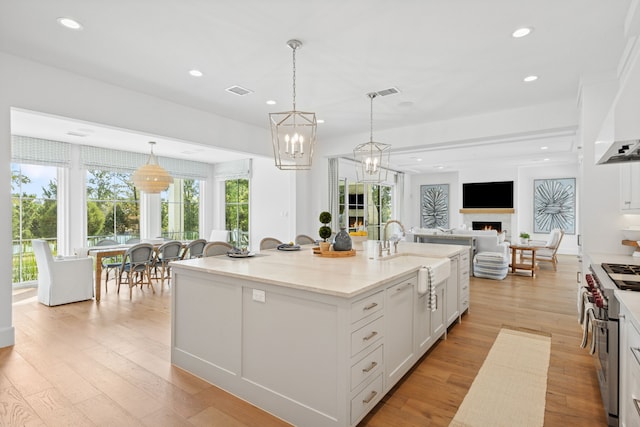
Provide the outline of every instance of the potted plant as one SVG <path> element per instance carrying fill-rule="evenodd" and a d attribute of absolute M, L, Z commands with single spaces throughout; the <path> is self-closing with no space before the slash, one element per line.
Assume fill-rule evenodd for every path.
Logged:
<path fill-rule="evenodd" d="M 328 251 L 330 246 L 330 242 L 328 240 L 332 233 L 331 227 L 327 224 L 331 223 L 332 217 L 330 213 L 326 211 L 322 211 L 319 216 L 319 220 L 323 225 L 319 229 L 318 234 L 319 232 L 319 237 L 324 240 L 320 244 L 321 251 Z"/>
<path fill-rule="evenodd" d="M 530 235 L 529 234 L 525 232 L 521 232 L 519 235 L 521 243 L 522 244 L 527 244 L 530 237 Z"/>

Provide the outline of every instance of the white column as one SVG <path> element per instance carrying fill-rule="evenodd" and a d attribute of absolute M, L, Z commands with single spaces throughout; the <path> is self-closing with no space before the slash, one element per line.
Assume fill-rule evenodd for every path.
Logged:
<path fill-rule="evenodd" d="M 149 239 L 161 236 L 161 217 L 160 194 L 149 194 L 141 191 L 140 210 L 140 239 Z"/>
<path fill-rule="evenodd" d="M 0 288 L 0 348 L 15 345 L 15 332 L 12 323 L 12 246 L 9 242 L 0 246 Z M 0 114 L 0 158 L 4 160 L 0 164 L 0 176 L 10 177 L 11 142 L 10 129 L 10 109 L 4 104 Z M 6 241 L 11 242 L 12 230 L 12 204 L 5 202 L 0 210 L 0 236 L 8 237 Z M 5 195 L 2 200 L 11 201 L 11 183 L 10 179 L 0 179 L 0 193 Z"/>

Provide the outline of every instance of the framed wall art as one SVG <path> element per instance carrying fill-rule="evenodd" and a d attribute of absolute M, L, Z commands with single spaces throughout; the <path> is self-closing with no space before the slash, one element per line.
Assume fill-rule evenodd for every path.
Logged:
<path fill-rule="evenodd" d="M 549 233 L 552 229 L 559 228 L 563 230 L 567 234 L 575 234 L 576 185 L 576 178 L 564 178 L 562 179 L 538 179 L 534 180 L 534 210 L 533 214 L 534 226 L 534 233 Z"/>
<path fill-rule="evenodd" d="M 440 227 L 445 228 L 449 227 L 449 184 L 435 184 L 433 185 L 422 185 L 420 188 L 420 208 L 421 228 L 436 228 Z"/>

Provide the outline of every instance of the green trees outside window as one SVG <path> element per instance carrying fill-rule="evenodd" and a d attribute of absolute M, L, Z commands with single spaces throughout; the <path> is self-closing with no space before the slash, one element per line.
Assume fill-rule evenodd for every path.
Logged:
<path fill-rule="evenodd" d="M 249 183 L 248 179 L 234 179 L 225 181 L 225 228 L 231 231 L 230 242 L 233 246 L 245 248 L 249 243 Z"/>
<path fill-rule="evenodd" d="M 200 181 L 192 179 L 184 179 L 174 178 L 174 183 L 169 186 L 168 190 L 161 193 L 162 237 L 174 240 L 193 240 L 199 237 L 200 186 Z"/>
<path fill-rule="evenodd" d="M 124 243 L 128 238 L 139 237 L 139 229 L 140 210 L 139 195 L 130 178 L 132 174 L 100 170 L 87 170 L 87 227 L 88 245 L 91 246 L 103 238 L 110 238 Z"/>
<path fill-rule="evenodd" d="M 12 197 L 12 245 L 13 249 L 12 266 L 12 283 L 19 283 L 37 280 L 37 271 L 31 243 L 32 239 L 41 238 L 53 243 L 55 255 L 57 239 L 57 167 L 20 164 L 11 163 L 12 173 L 11 179 Z"/>

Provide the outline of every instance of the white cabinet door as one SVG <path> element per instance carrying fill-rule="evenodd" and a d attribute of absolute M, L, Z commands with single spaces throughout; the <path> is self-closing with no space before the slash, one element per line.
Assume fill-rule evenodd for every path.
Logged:
<path fill-rule="evenodd" d="M 416 277 L 412 277 L 401 281 L 386 289 L 385 313 L 384 318 L 386 324 L 384 350 L 385 370 L 386 376 L 385 389 L 389 389 L 394 384 L 406 373 L 413 364 L 414 348 L 414 324 L 413 313 L 417 282 Z"/>
<path fill-rule="evenodd" d="M 620 164 L 621 187 L 621 210 L 640 210 L 640 162 L 631 162 L 631 163 Z"/>
<path fill-rule="evenodd" d="M 458 305 L 459 307 L 459 256 L 457 255 L 451 258 L 450 273 L 446 283 L 446 312 L 447 326 L 451 325 L 458 318 L 459 314 Z"/>

